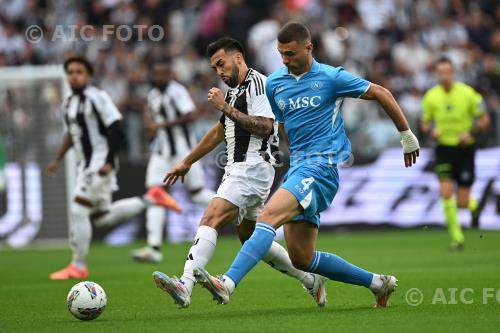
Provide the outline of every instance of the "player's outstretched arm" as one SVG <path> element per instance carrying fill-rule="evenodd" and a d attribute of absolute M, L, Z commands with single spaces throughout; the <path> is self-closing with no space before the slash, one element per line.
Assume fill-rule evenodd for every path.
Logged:
<path fill-rule="evenodd" d="M 223 94 L 221 90 L 217 88 L 211 88 L 208 93 L 208 101 L 215 107 L 238 125 L 254 135 L 264 138 L 268 138 L 274 130 L 273 128 L 274 120 L 270 118 L 259 116 L 251 116 L 240 112 L 236 109 L 225 102 Z"/>
<path fill-rule="evenodd" d="M 64 137 L 63 141 L 60 147 L 54 160 L 52 160 L 49 164 L 47 168 L 47 171 L 48 175 L 52 175 L 56 172 L 58 168 L 60 163 L 64 157 L 66 153 L 73 145 L 73 143 L 71 137 L 69 133 L 66 133 Z"/>
<path fill-rule="evenodd" d="M 223 125 L 218 121 L 203 137 L 200 141 L 190 153 L 183 161 L 176 165 L 165 175 L 164 182 L 167 185 L 173 185 L 178 179 L 180 177 L 182 182 L 184 182 L 184 177 L 190 169 L 191 165 L 193 164 L 218 146 L 224 139 L 224 130 Z"/>
<path fill-rule="evenodd" d="M 391 118 L 401 135 L 401 142 L 403 147 L 405 166 L 410 167 L 417 162 L 415 161 L 419 155 L 419 142 L 409 127 L 408 123 L 400 107 L 390 91 L 382 86 L 372 83 L 371 83 L 369 88 L 360 98 L 367 100 L 374 100 L 378 101 L 390 118 Z"/>

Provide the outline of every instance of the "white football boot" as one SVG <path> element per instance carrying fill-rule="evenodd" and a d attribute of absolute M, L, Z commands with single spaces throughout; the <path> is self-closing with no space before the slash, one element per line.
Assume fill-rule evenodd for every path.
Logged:
<path fill-rule="evenodd" d="M 376 302 L 374 307 L 386 307 L 389 299 L 391 295 L 395 290 L 398 285 L 398 281 L 395 276 L 387 275 L 380 275 L 380 280 L 381 278 L 382 283 L 381 287 L 377 288 L 376 290 L 372 290 L 373 295 L 374 294 Z"/>
<path fill-rule="evenodd" d="M 163 260 L 163 256 L 161 252 L 162 251 L 155 250 L 148 246 L 145 247 L 131 251 L 130 256 L 135 260 L 140 262 L 159 263 Z"/>
<path fill-rule="evenodd" d="M 312 275 L 314 280 L 312 288 L 307 288 L 304 284 L 303 286 L 306 291 L 307 292 L 312 296 L 318 306 L 319 307 L 323 307 L 326 305 L 327 301 L 327 295 L 326 291 L 325 284 L 328 279 L 322 276 L 315 274 L 310 274 Z"/>
<path fill-rule="evenodd" d="M 193 270 L 197 283 L 198 283 L 209 291 L 218 304 L 228 304 L 230 299 L 231 294 L 222 277 L 223 276 L 211 276 L 205 269 L 197 267 Z"/>
<path fill-rule="evenodd" d="M 186 288 L 181 280 L 176 277 L 171 278 L 165 274 L 156 270 L 153 274 L 153 280 L 156 286 L 164 291 L 170 295 L 179 308 L 187 308 L 190 303 L 190 295 Z"/>

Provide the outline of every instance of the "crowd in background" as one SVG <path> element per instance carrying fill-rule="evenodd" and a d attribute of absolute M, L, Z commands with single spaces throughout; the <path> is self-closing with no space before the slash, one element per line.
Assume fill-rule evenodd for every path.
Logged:
<path fill-rule="evenodd" d="M 447 55 L 455 65 L 458 79 L 471 85 L 482 94 L 493 121 L 492 129 L 479 143 L 484 146 L 500 145 L 500 46 L 500 5 L 499 1 L 435 0 L 284 0 L 279 1 L 245 0 L 102 0 L 80 1 L 46 0 L 0 0 L 0 66 L 59 64 L 74 53 L 84 54 L 95 66 L 95 83 L 109 93 L 125 117 L 128 161 L 145 162 L 148 143 L 142 129 L 142 114 L 150 84 L 149 69 L 154 62 L 168 60 L 177 80 L 187 85 L 198 106 L 200 118 L 193 130 L 199 135 L 219 117 L 206 103 L 206 93 L 210 87 L 221 84 L 210 67 L 205 51 L 207 44 L 221 36 L 229 35 L 241 41 L 247 50 L 246 58 L 251 66 L 267 74 L 282 66 L 276 47 L 276 35 L 281 25 L 291 19 L 307 23 L 312 33 L 315 58 L 319 61 L 343 67 L 360 76 L 389 88 L 397 98 L 409 120 L 414 131 L 418 133 L 418 121 L 421 112 L 420 101 L 424 91 L 436 83 L 432 70 L 433 61 L 441 55 Z M 375 104 L 350 100 L 344 104 L 343 114 L 357 160 L 366 161 L 375 158 L 382 149 L 398 145 L 398 137 L 391 122 Z M 129 40 L 105 37 L 102 30 L 105 25 L 140 25 Z M 43 39 L 36 43 L 30 43 L 24 34 L 30 25 L 39 25 L 43 30 Z M 86 31 L 86 38 L 70 38 L 69 27 L 82 27 L 88 25 L 95 27 Z M 161 26 L 165 34 L 159 42 L 147 37 L 148 27 Z M 58 29 L 63 26 L 68 38 L 62 38 Z"/>

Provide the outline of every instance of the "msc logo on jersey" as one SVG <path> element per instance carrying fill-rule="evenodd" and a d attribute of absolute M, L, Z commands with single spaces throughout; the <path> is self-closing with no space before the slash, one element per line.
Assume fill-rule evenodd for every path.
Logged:
<path fill-rule="evenodd" d="M 288 100 L 290 109 L 294 110 L 303 107 L 310 107 L 308 106 L 315 107 L 319 107 L 320 105 L 321 100 L 321 96 L 316 95 L 314 96 L 310 96 L 298 97 L 294 99 L 290 98 Z"/>

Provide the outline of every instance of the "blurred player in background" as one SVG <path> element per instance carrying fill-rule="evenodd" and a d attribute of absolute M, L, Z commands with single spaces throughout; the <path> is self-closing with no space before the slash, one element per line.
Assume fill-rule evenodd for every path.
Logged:
<path fill-rule="evenodd" d="M 457 203 L 459 208 L 466 208 L 470 210 L 472 215 L 472 225 L 477 227 L 479 223 L 479 211 L 477 201 L 470 196 L 470 190 L 474 180 L 475 133 L 485 130 L 489 124 L 489 115 L 485 112 L 482 96 L 471 87 L 461 82 L 455 81 L 453 63 L 447 58 L 441 58 L 434 64 L 439 84 L 427 91 L 422 100 L 422 106 L 423 112 L 421 126 L 424 133 L 429 134 L 437 143 L 435 154 L 436 165 L 435 170 L 439 179 L 442 205 L 451 240 L 450 249 L 463 249 L 464 243 L 464 238 L 458 218 Z M 457 200 L 453 197 L 456 191 Z M 455 192 L 455 183 L 457 187 Z"/>
<path fill-rule="evenodd" d="M 282 27 L 278 35 L 278 49 L 286 66 L 270 75 L 266 83 L 266 93 L 273 111 L 288 139 L 290 151 L 290 168 L 281 187 L 275 192 L 257 218 L 255 230 L 252 235 L 244 244 L 230 268 L 223 276 L 214 277 L 201 267 L 196 267 L 194 271 L 197 281 L 210 291 L 219 304 L 226 304 L 238 283 L 268 252 L 273 243 L 276 229 L 285 224 L 285 237 L 291 261 L 296 268 L 323 276 L 333 280 L 366 287 L 374 294 L 377 307 L 385 307 L 389 297 L 397 285 L 395 276 L 375 274 L 355 266 L 334 254 L 315 250 L 321 212 L 329 207 L 337 191 L 339 183 L 337 164 L 347 160 L 351 151 L 351 145 L 345 133 L 340 111 L 344 97 L 349 97 L 376 100 L 390 117 L 400 132 L 406 167 L 413 166 L 420 151 L 418 141 L 411 131 L 403 113 L 391 93 L 385 88 L 357 77 L 339 67 L 334 67 L 316 62 L 312 55 L 313 47 L 309 30 L 303 24 L 292 22 Z"/>
<path fill-rule="evenodd" d="M 114 224 L 118 221 L 131 217 L 141 212 L 151 205 L 158 205 L 179 211 L 178 203 L 160 187 L 151 188 L 144 197 L 136 197 L 120 200 L 111 204 L 113 190 L 117 190 L 116 177 L 117 162 L 116 154 L 123 137 L 121 127 L 122 116 L 107 93 L 89 84 L 93 73 L 92 65 L 83 57 L 72 57 L 65 61 L 64 66 L 72 93 L 63 101 L 63 112 L 66 131 L 62 145 L 59 149 L 56 157 L 48 166 L 49 175 L 54 174 L 67 151 L 73 147 L 78 160 L 76 186 L 70 208 L 69 238 L 73 255 L 73 259 L 69 266 L 50 275 L 51 279 L 87 278 L 88 274 L 86 260 L 92 232 L 91 219 L 98 226 Z"/>
<path fill-rule="evenodd" d="M 171 278 L 162 272 L 154 272 L 153 277 L 157 286 L 167 292 L 180 307 L 188 307 L 195 282 L 193 271 L 194 267 L 205 267 L 215 250 L 219 228 L 233 222 L 237 227 L 240 240 L 244 242 L 249 238 L 255 227 L 255 219 L 260 213 L 269 194 L 274 178 L 275 172 L 273 166 L 278 149 L 277 126 L 265 93 L 266 77 L 246 65 L 242 44 L 231 38 L 222 38 L 209 45 L 207 51 L 212 67 L 229 88 L 226 97 L 220 89 L 212 88 L 208 93 L 208 100 L 211 105 L 223 113 L 219 120 L 205 135 L 199 143 L 184 160 L 166 174 L 166 184 L 172 185 L 179 178 L 184 180 L 194 163 L 219 145 L 222 141 L 226 142 L 227 163 L 224 176 L 216 194 L 205 211 L 184 267 L 184 272 L 181 278 Z M 318 306 L 324 306 L 326 302 L 326 294 L 323 278 L 294 268 L 286 251 L 278 242 L 272 242 L 267 252 L 261 258 L 275 269 L 299 280 L 313 297 Z"/>
<path fill-rule="evenodd" d="M 154 86 L 148 96 L 148 110 L 144 114 L 145 125 L 150 137 L 155 137 L 154 147 L 148 165 L 146 175 L 146 188 L 152 188 L 162 186 L 165 172 L 181 161 L 194 147 L 196 140 L 188 125 L 196 119 L 196 107 L 187 90 L 184 86 L 172 79 L 172 75 L 168 63 L 158 63 L 153 66 L 152 73 L 152 82 Z M 164 208 L 159 206 L 149 206 L 146 213 L 147 246 L 132 252 L 131 256 L 138 261 L 153 262 L 157 263 L 162 261 L 161 247 L 163 240 L 166 212 Z M 205 187 L 204 174 L 200 163 L 194 163 L 191 167 L 191 171 L 186 177 L 185 187 L 189 191 L 190 197 L 193 203 L 207 206 L 215 193 Z"/>
<path fill-rule="evenodd" d="M 4 192 L 6 188 L 6 182 L 5 173 L 4 169 L 6 164 L 6 154 L 5 147 L 1 133 L 0 134 L 0 193 Z"/>

